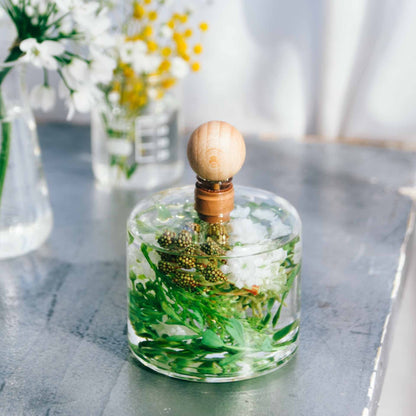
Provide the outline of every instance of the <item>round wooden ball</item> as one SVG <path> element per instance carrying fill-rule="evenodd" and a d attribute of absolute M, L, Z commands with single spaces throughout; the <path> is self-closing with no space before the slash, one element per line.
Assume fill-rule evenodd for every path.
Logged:
<path fill-rule="evenodd" d="M 234 126 L 222 121 L 210 121 L 198 127 L 192 134 L 188 142 L 187 153 L 188 159 L 191 166 L 198 176 L 206 180 L 215 181 L 224 181 L 234 176 L 241 168 L 245 159 L 246 152 L 244 140 L 240 132 Z"/>

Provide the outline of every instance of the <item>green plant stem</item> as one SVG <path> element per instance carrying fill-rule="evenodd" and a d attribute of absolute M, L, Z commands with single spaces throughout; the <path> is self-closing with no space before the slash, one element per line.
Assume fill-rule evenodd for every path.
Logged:
<path fill-rule="evenodd" d="M 7 115 L 6 104 L 3 99 L 1 87 L 6 76 L 13 67 L 12 65 L 3 68 L 0 72 L 0 113 L 1 135 L 0 164 L 0 210 L 1 208 L 2 194 L 5 180 L 9 157 L 12 127 L 10 122 L 6 120 Z M 11 49 L 9 56 L 6 58 L 5 63 L 13 62 L 20 58 L 24 53 L 16 46 Z"/>
<path fill-rule="evenodd" d="M 5 107 L 0 88 L 0 112 L 1 134 L 2 140 L 0 154 L 0 210 L 1 206 L 2 195 L 5 179 L 8 162 L 10 150 L 11 130 L 11 122 L 2 121 L 5 116 Z"/>

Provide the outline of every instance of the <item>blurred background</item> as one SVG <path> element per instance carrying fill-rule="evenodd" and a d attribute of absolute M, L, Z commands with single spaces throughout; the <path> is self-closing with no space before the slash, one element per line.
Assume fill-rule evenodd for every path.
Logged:
<path fill-rule="evenodd" d="M 201 71 L 186 78 L 178 91 L 182 105 L 183 126 L 188 130 L 208 119 L 224 119 L 235 125 L 243 132 L 275 137 L 301 138 L 306 134 L 329 139 L 344 138 L 414 142 L 416 126 L 414 107 L 416 103 L 416 49 L 413 44 L 416 37 L 416 2 L 412 0 L 351 0 L 347 1 L 315 0 L 229 0 L 212 2 L 209 7 L 194 8 L 211 26 L 204 40 L 204 52 L 201 63 Z M 52 112 L 37 114 L 39 120 L 66 120 L 66 109 L 60 102 Z M 89 121 L 85 115 L 77 115 L 75 121 L 81 123 Z"/>

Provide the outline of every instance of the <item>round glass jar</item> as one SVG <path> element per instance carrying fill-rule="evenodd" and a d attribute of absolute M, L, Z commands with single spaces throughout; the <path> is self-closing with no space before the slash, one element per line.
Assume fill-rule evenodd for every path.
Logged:
<path fill-rule="evenodd" d="M 133 189 L 147 190 L 171 184 L 180 178 L 183 170 L 183 163 L 179 156 L 180 138 L 178 131 L 178 107 L 173 97 L 166 95 L 163 99 L 152 101 L 145 107 L 141 113 L 134 116 L 126 114 L 122 107 L 104 103 L 92 112 L 91 127 L 92 161 L 94 175 L 97 181 L 106 186 Z"/>
<path fill-rule="evenodd" d="M 157 193 L 139 203 L 133 211 L 128 221 L 127 262 L 128 300 L 128 335 L 130 348 L 134 356 L 147 367 L 170 376 L 194 381 L 217 382 L 233 381 L 255 377 L 272 371 L 287 362 L 294 354 L 298 345 L 300 305 L 301 222 L 295 209 L 285 200 L 269 192 L 249 187 L 235 187 L 235 207 L 228 222 L 223 224 L 209 224 L 199 219 L 194 207 L 194 186 L 186 186 Z"/>

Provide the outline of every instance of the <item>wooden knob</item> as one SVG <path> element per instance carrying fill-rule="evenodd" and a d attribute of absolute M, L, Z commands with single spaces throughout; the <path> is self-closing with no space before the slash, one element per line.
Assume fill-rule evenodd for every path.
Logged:
<path fill-rule="evenodd" d="M 222 121 L 210 121 L 198 127 L 192 134 L 188 143 L 187 152 L 188 159 L 191 166 L 198 176 L 206 180 L 213 181 L 224 181 L 234 176 L 241 168 L 245 159 L 246 152 L 244 140 L 240 132 L 230 124 Z"/>

